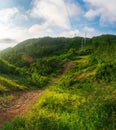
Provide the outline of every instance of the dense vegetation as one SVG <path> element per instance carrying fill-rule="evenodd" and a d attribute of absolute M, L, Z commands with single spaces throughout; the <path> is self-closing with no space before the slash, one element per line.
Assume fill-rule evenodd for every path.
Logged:
<path fill-rule="evenodd" d="M 56 38 L 44 37 L 46 38 L 33 39 L 27 40 L 17 45 L 13 48 L 9 48 L 1 52 L 0 55 L 3 60 L 0 61 L 1 66 L 3 63 L 1 62 L 5 62 L 5 66 L 3 68 L 2 65 L 0 71 L 4 71 L 2 72 L 3 74 L 5 70 L 5 74 L 10 73 L 15 73 L 15 77 L 12 78 L 19 78 L 19 80 L 24 84 L 32 87 L 33 86 L 40 88 L 46 85 L 51 78 L 52 77 L 59 75 L 63 70 L 63 64 L 67 62 L 69 60 L 71 60 L 76 53 L 76 49 L 79 49 L 81 45 L 81 42 L 82 38 L 81 37 L 73 38 Z M 19 77 L 25 76 L 23 79 Z M 87 39 L 88 42 L 91 39 Z M 12 64 L 14 65 L 9 65 Z M 6 62 L 7 60 L 7 64 Z M 6 69 L 5 67 L 6 65 Z"/>
<path fill-rule="evenodd" d="M 91 39 L 87 39 L 86 45 L 82 48 L 81 46 L 82 42 L 82 38 L 52 38 L 54 39 L 48 37 L 40 39 L 34 39 L 25 41 L 21 43 L 15 47 L 1 52 L 1 56 L 4 60 L 0 59 L 0 72 L 2 76 L 0 79 L 0 83 L 6 82 L 6 78 L 12 79 L 12 82 L 16 82 L 16 84 L 21 84 L 27 86 L 35 86 L 39 88 L 45 86 L 48 82 L 52 85 L 46 89 L 42 97 L 38 101 L 32 109 L 25 117 L 18 117 L 14 119 L 11 123 L 5 123 L 2 130 L 115 130 L 116 128 L 116 36 L 112 35 L 102 35 Z M 71 64 L 69 68 L 66 68 L 66 64 Z M 6 73 L 6 71 L 4 71 L 4 67 L 9 68 Z M 59 77 L 55 81 L 53 80 L 55 77 Z M 6 84 L 5 88 L 11 88 Z M 19 90 L 21 87 L 15 84 Z M 25 79 L 21 78 L 25 74 Z M 8 62 L 4 61 L 7 60 Z"/>

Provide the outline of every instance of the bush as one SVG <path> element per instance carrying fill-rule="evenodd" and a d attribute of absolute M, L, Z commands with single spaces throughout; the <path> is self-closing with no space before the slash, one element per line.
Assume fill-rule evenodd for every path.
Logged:
<path fill-rule="evenodd" d="M 22 117 L 17 117 L 11 122 L 13 123 L 7 123 L 7 122 L 3 125 L 3 129 L 6 130 L 25 130 L 22 128 L 25 128 L 25 119 Z"/>
<path fill-rule="evenodd" d="M 11 74 L 18 74 L 18 72 L 15 66 L 10 64 L 6 61 L 2 59 L 0 59 L 0 72 L 2 73 L 9 74 L 13 73 Z"/>
<path fill-rule="evenodd" d="M 116 76 L 116 64 L 114 63 L 101 63 L 103 64 L 99 64 L 97 70 L 96 71 L 95 78 L 98 80 L 103 80 L 109 82 L 115 80 Z"/>
<path fill-rule="evenodd" d="M 41 88 L 47 84 L 48 82 L 48 78 L 46 76 L 42 76 L 36 73 L 33 73 L 30 80 L 31 84 L 32 84 L 40 88 Z"/>

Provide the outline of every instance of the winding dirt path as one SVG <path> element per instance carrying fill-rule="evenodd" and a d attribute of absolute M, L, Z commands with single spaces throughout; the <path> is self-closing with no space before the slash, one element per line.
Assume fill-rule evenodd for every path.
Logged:
<path fill-rule="evenodd" d="M 2 108 L 4 109 L 0 111 L 0 127 L 2 127 L 3 123 L 7 121 L 11 121 L 14 117 L 18 116 L 22 116 L 26 114 L 26 112 L 28 112 L 33 106 L 37 101 L 44 91 L 44 88 L 43 90 L 39 90 L 27 91 L 23 92 L 23 91 L 18 92 L 14 92 L 15 97 L 16 98 L 12 100 L 9 104 L 5 105 L 6 106 Z M 46 87 L 48 87 L 55 83 L 56 82 L 65 74 L 72 68 L 72 65 L 73 67 L 75 63 L 73 62 L 67 62 L 64 66 L 64 70 L 61 76 L 59 76 L 53 79 L 52 80 Z"/>
<path fill-rule="evenodd" d="M 38 99 L 42 94 L 43 90 L 32 90 L 34 91 L 19 92 L 14 93 L 16 94 L 16 98 L 9 103 L 9 105 L 6 105 L 2 111 L 1 113 L 0 111 L 0 127 L 2 127 L 2 124 L 6 121 L 11 121 L 14 117 L 18 116 L 22 116 L 28 111 L 29 111 L 36 102 Z"/>

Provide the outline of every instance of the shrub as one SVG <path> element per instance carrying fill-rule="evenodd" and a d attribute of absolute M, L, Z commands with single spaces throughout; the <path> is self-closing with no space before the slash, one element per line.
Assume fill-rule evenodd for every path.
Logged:
<path fill-rule="evenodd" d="M 98 80 L 102 80 L 110 82 L 111 81 L 115 80 L 116 74 L 116 64 L 114 63 L 101 63 L 103 64 L 99 64 L 97 70 L 96 71 L 95 78 Z"/>

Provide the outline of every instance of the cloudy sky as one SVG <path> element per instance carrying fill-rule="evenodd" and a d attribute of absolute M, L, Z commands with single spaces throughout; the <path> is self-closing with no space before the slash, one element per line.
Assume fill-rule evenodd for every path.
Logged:
<path fill-rule="evenodd" d="M 115 34 L 116 34 L 116 4 L 116 0 L 2 0 L 0 3 L 0 50 L 14 45 L 19 42 L 29 38 L 34 38 L 46 36 L 53 36 L 51 37 L 62 36 L 70 37 L 75 36 L 84 36 L 85 32 L 88 37 L 90 37 L 106 33 Z"/>

